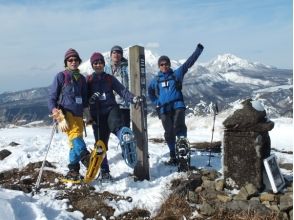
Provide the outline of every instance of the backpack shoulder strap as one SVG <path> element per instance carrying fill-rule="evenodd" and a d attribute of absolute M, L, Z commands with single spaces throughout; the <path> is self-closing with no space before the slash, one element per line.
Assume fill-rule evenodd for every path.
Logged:
<path fill-rule="evenodd" d="M 59 106 L 63 98 L 65 86 L 66 87 L 69 83 L 70 85 L 71 77 L 70 73 L 66 70 L 65 70 L 61 72 L 63 76 L 63 81 L 61 89 L 58 100 L 58 104 Z"/>

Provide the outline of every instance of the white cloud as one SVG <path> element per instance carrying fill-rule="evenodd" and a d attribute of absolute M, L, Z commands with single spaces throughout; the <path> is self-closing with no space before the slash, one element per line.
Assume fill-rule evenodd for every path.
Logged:
<path fill-rule="evenodd" d="M 149 42 L 144 46 L 147 48 L 152 48 L 150 49 L 155 48 L 159 48 L 160 46 L 159 42 Z"/>

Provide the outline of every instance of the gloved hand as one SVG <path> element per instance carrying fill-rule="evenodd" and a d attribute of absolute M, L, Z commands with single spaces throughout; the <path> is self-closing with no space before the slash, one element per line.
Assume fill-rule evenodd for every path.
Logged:
<path fill-rule="evenodd" d="M 204 46 L 200 43 L 198 43 L 197 48 L 201 49 L 202 51 L 204 48 Z"/>
<path fill-rule="evenodd" d="M 65 132 L 69 129 L 68 124 L 63 113 L 61 109 L 56 109 L 55 107 L 52 111 L 52 115 L 53 119 L 57 121 L 59 130 L 63 131 L 61 132 Z"/>
<path fill-rule="evenodd" d="M 89 102 L 91 104 L 95 104 L 96 101 L 99 100 L 100 96 L 102 95 L 100 94 L 102 93 L 96 92 L 90 97 Z"/>
<path fill-rule="evenodd" d="M 93 123 L 93 119 L 90 113 L 90 109 L 87 107 L 88 108 L 84 108 L 83 114 L 85 123 L 88 125 L 88 124 L 92 124 Z"/>
<path fill-rule="evenodd" d="M 141 96 L 135 96 L 132 101 L 132 105 L 133 104 L 137 105 L 144 101 L 143 97 Z"/>

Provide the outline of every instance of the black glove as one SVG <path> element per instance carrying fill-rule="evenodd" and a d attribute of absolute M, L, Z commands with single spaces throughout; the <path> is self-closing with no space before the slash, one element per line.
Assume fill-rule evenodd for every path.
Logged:
<path fill-rule="evenodd" d="M 132 101 L 132 104 L 136 104 L 135 105 L 139 104 L 144 101 L 143 97 L 141 96 L 135 96 Z"/>
<path fill-rule="evenodd" d="M 201 49 L 202 51 L 204 48 L 204 46 L 200 43 L 198 43 L 197 48 Z"/>
<path fill-rule="evenodd" d="M 98 92 L 95 93 L 90 97 L 89 102 L 91 104 L 95 104 L 96 100 L 99 100 L 99 97 L 102 95 Z"/>

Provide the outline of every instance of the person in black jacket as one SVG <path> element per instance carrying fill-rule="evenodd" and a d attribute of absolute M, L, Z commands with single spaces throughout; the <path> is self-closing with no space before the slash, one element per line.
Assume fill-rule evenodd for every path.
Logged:
<path fill-rule="evenodd" d="M 90 103 L 90 114 L 93 121 L 100 123 L 93 123 L 92 125 L 96 142 L 99 139 L 103 141 L 107 148 L 110 134 L 111 133 L 115 134 L 119 139 L 121 136 L 122 130 L 125 126 L 121 116 L 121 112 L 118 104 L 115 98 L 115 93 L 124 99 L 124 100 L 133 104 L 139 103 L 140 99 L 139 97 L 135 96 L 126 88 L 112 75 L 108 74 L 104 72 L 105 61 L 103 56 L 100 52 L 96 52 L 91 55 L 90 61 L 94 71 L 92 74 L 87 77 L 88 96 Z M 107 156 L 106 156 L 102 162 L 101 169 L 102 179 L 111 179 Z M 96 97 L 95 102 L 91 102 L 92 97 Z M 97 136 L 99 131 L 99 137 Z"/>

